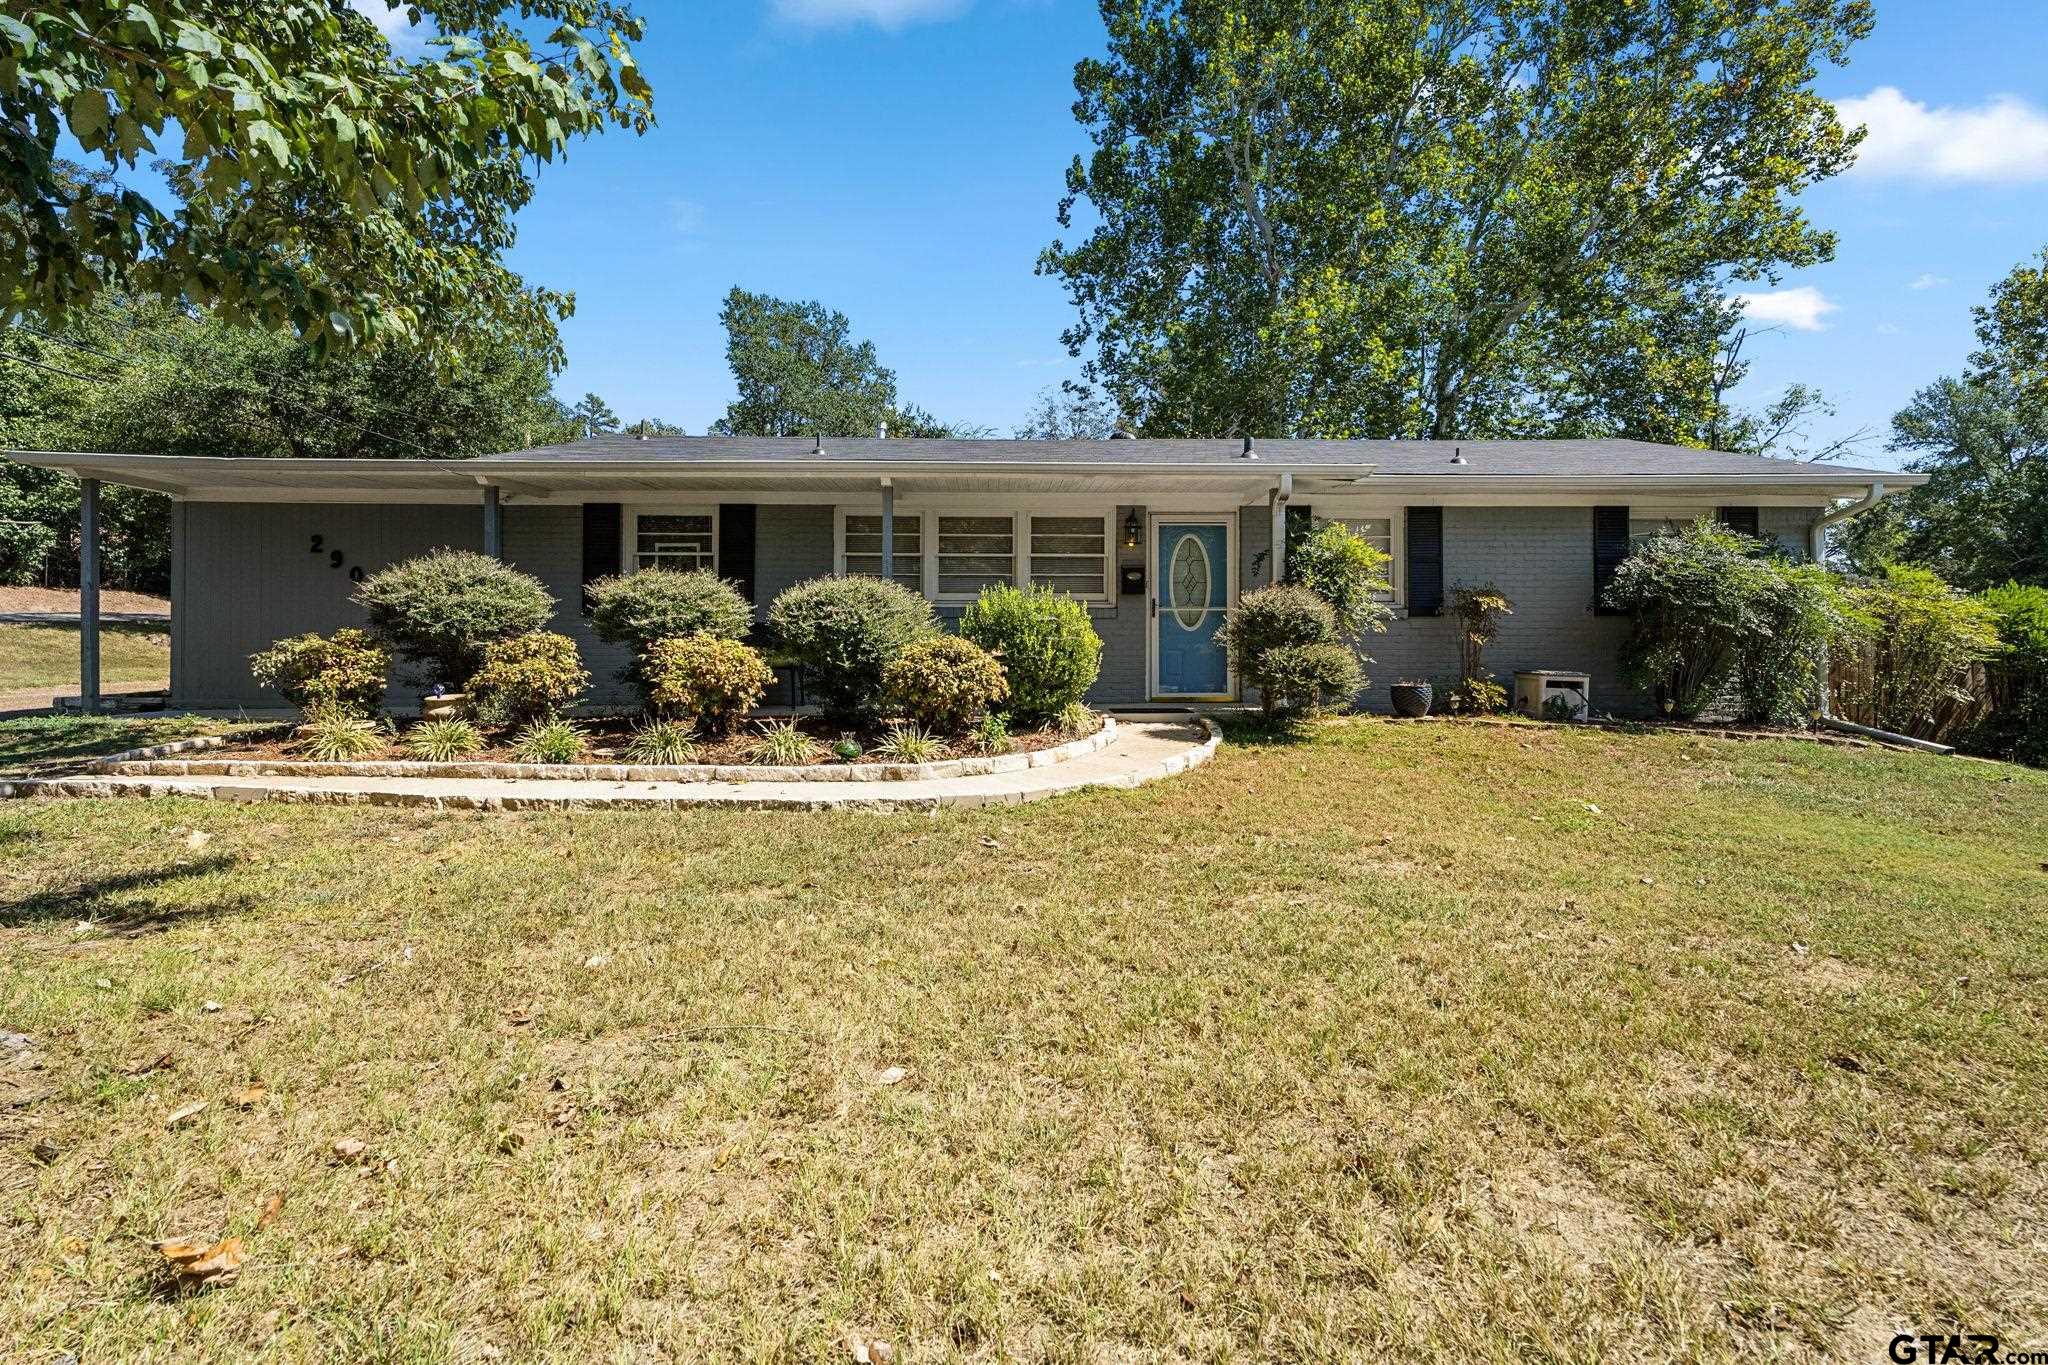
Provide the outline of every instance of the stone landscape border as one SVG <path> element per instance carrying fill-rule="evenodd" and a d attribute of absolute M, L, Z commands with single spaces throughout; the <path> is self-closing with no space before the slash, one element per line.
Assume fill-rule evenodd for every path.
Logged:
<path fill-rule="evenodd" d="M 392 760 L 353 762 L 319 762 L 290 759 L 186 759 L 173 756 L 227 747 L 236 737 L 205 736 L 104 756 L 81 765 L 84 771 L 115 776 L 194 777 L 345 777 L 642 782 L 822 782 L 925 781 L 1016 772 L 1068 762 L 1098 752 L 1112 742 L 1118 730 L 1116 718 L 1103 715 L 1101 726 L 1092 734 L 1045 749 L 1018 753 L 957 758 L 920 764 L 842 763 L 795 766 L 741 765 L 542 764 Z"/>
<path fill-rule="evenodd" d="M 110 774 L 0 781 L 0 798 L 180 797 L 231 802 L 404 807 L 438 810 L 550 811 L 616 808 L 671 810 L 712 806 L 755 810 L 836 810 L 933 813 L 943 809 L 1018 805 L 1089 788 L 1131 789 L 1190 770 L 1213 758 L 1223 737 L 1220 727 L 1208 717 L 1190 716 L 1174 722 L 1199 731 L 1204 737 L 1162 757 L 1137 757 L 1123 766 L 1110 765 L 1120 755 L 1091 756 L 1069 767 L 1058 764 L 1014 765 L 1001 771 L 899 782 L 736 783 L 711 780 L 638 782 L 587 779 L 583 784 L 506 779 L 426 779 L 413 772 L 403 779 L 359 777 L 346 786 L 347 774 L 302 779 L 307 785 L 292 785 L 289 778 L 221 778 Z M 1142 724 L 1127 727 L 1139 748 L 1156 740 Z"/>

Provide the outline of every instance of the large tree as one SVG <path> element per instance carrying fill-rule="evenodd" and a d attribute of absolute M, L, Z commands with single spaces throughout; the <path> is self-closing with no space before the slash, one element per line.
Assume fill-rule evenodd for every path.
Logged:
<path fill-rule="evenodd" d="M 1852 563 L 1867 569 L 1892 558 L 1924 565 L 1956 585 L 1977 591 L 2011 581 L 2048 586 L 2048 348 L 2048 284 L 2044 284 L 2047 251 L 2040 266 L 2023 264 L 1992 289 L 1989 301 L 1975 309 L 1977 348 L 1964 378 L 1946 377 L 1921 390 L 1893 422 L 1892 450 L 1910 453 L 1909 469 L 1929 475 L 1929 481 L 1848 524 L 1843 544 Z"/>
<path fill-rule="evenodd" d="M 979 434 L 980 429 L 944 422 L 916 405 L 899 405 L 894 371 L 881 364 L 872 341 L 853 339 L 846 315 L 814 301 L 798 302 L 732 288 L 720 313 L 728 337 L 727 354 L 739 394 L 710 430 L 720 435 L 872 437 L 884 425 L 897 436 L 953 436 Z"/>
<path fill-rule="evenodd" d="M 1675 440 L 1702 440 L 1726 335 L 1737 317 L 1723 286 L 1828 259 L 1834 239 L 1806 221 L 1791 196 L 1849 165 L 1857 139 L 1809 85 L 1820 61 L 1839 61 L 1872 23 L 1867 0 L 1645 0 L 1630 5 L 1524 0 L 1101 0 L 1109 55 L 1077 65 L 1075 110 L 1097 149 L 1070 169 L 1061 226 L 1084 200 L 1100 222 L 1082 242 L 1049 246 L 1039 268 L 1063 281 L 1080 315 L 1064 339 L 1123 410 L 1151 433 L 1458 436 L 1612 432 Z"/>
<path fill-rule="evenodd" d="M 122 450 L 151 454 L 355 458 L 452 458 L 573 439 L 581 432 L 552 391 L 544 343 L 478 339 L 451 369 L 427 347 L 401 341 L 320 355 L 312 344 L 159 304 L 102 296 L 60 333 L 28 325 L 0 328 L 0 449 Z M 16 577 L 46 571 L 65 582 L 76 574 L 77 484 L 67 477 L 0 460 L 0 519 L 38 522 L 49 529 L 47 550 L 11 556 L 0 572 Z M 102 499 L 108 578 L 123 586 L 159 586 L 167 572 L 168 524 L 161 496 L 110 488 Z"/>
<path fill-rule="evenodd" d="M 201 306 L 226 322 L 293 332 L 316 347 L 396 339 L 431 345 L 445 361 L 481 338 L 548 336 L 570 300 L 526 285 L 500 261 L 512 239 L 511 216 L 531 195 L 531 165 L 560 156 L 571 140 L 611 125 L 646 128 L 652 97 L 631 56 L 643 26 L 626 6 L 606 0 L 411 0 L 406 9 L 440 35 L 421 57 L 397 56 L 374 24 L 342 0 L 15 0 L 0 15 L 0 316 L 65 326 L 108 289 Z M 60 134 L 68 131 L 102 171 L 81 176 L 56 158 Z M 120 179 L 157 154 L 163 189 L 154 194 Z"/>

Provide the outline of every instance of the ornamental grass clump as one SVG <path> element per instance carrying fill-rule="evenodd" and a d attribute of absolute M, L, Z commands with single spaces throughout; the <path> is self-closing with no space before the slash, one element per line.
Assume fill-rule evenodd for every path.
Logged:
<path fill-rule="evenodd" d="M 490 643 L 484 650 L 483 662 L 466 687 L 483 712 L 508 726 L 519 726 L 549 718 L 582 698 L 591 680 L 581 661 L 575 641 L 564 635 L 547 632 L 534 632 Z"/>
<path fill-rule="evenodd" d="M 452 762 L 473 756 L 485 747 L 484 737 L 474 724 L 461 718 L 421 722 L 406 733 L 404 743 L 407 753 L 415 759 L 432 762 Z"/>
<path fill-rule="evenodd" d="M 487 556 L 469 551 L 440 550 L 374 573 L 360 585 L 352 599 L 366 610 L 372 634 L 427 672 L 426 682 L 459 689 L 483 666 L 486 648 L 492 643 L 539 630 L 552 617 L 556 601 L 538 579 Z"/>
<path fill-rule="evenodd" d="M 830 719 L 843 724 L 856 724 L 880 714 L 884 693 L 883 671 L 914 641 L 934 633 L 937 623 L 926 600 L 896 583 L 870 577 L 815 578 L 782 592 L 770 606 L 767 621 L 782 651 L 803 668 L 806 693 L 814 697 Z"/>
<path fill-rule="evenodd" d="M 908 764 L 922 764 L 944 758 L 949 750 L 941 739 L 913 722 L 907 722 L 891 727 L 874 751 L 877 756 L 889 762 Z"/>
<path fill-rule="evenodd" d="M 709 735 L 726 735 L 757 705 L 774 679 L 773 671 L 758 651 L 735 639 L 699 634 L 653 642 L 639 661 L 640 677 L 648 704 L 658 717 L 688 721 Z"/>
<path fill-rule="evenodd" d="M 1029 724 L 1041 724 L 1058 715 L 1067 704 L 1080 702 L 1099 675 L 1103 643 L 1092 624 L 1085 603 L 1042 587 L 1020 588 L 1002 585 L 986 588 L 961 616 L 959 634 L 999 660 L 1009 689 L 1009 711 Z"/>
<path fill-rule="evenodd" d="M 385 735 L 375 721 L 361 715 L 333 707 L 319 707 L 309 714 L 306 724 L 301 729 L 297 745 L 307 757 L 320 762 L 347 762 L 367 758 L 384 748 Z"/>
<path fill-rule="evenodd" d="M 688 723 L 675 720 L 652 719 L 641 725 L 634 733 L 625 750 L 626 757 L 633 763 L 655 765 L 677 765 L 695 763 L 698 754 L 697 733 Z"/>
<path fill-rule="evenodd" d="M 750 762 L 768 766 L 801 766 L 814 762 L 823 747 L 816 740 L 802 731 L 795 721 L 762 722 L 758 736 L 749 746 L 748 755 Z"/>
<path fill-rule="evenodd" d="M 321 709 L 365 716 L 375 711 L 385 696 L 390 657 L 365 631 L 344 628 L 328 638 L 312 632 L 275 641 L 271 647 L 250 657 L 251 675 L 261 684 L 277 691 L 290 703 L 308 714 Z"/>
<path fill-rule="evenodd" d="M 547 765 L 563 765 L 576 763 L 583 758 L 587 750 L 586 736 L 580 728 L 571 722 L 557 718 L 532 723 L 518 733 L 513 743 L 512 758 L 521 763 Z"/>
<path fill-rule="evenodd" d="M 1003 667 L 986 649 L 958 635 L 935 635 L 912 642 L 884 670 L 885 701 L 892 713 L 904 716 L 933 731 L 954 736 L 966 732 L 1011 694 Z"/>

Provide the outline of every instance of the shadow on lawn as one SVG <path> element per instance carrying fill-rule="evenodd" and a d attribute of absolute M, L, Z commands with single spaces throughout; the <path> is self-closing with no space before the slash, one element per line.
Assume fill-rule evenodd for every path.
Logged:
<path fill-rule="evenodd" d="M 100 931 L 122 937 L 136 937 L 161 931 L 188 920 L 211 918 L 248 909 L 251 903 L 246 897 L 184 908 L 152 905 L 107 905 L 111 899 L 126 893 L 156 888 L 183 878 L 204 876 L 234 867 L 238 859 L 221 854 L 153 869 L 112 874 L 29 895 L 18 900 L 0 901 L 0 927 L 16 928 L 63 918 L 94 919 Z"/>
<path fill-rule="evenodd" d="M 1232 745 L 1268 747 L 1305 745 L 1313 741 L 1316 727 L 1309 721 L 1270 721 L 1259 714 L 1237 713 L 1211 717 L 1222 729 L 1224 741 Z"/>

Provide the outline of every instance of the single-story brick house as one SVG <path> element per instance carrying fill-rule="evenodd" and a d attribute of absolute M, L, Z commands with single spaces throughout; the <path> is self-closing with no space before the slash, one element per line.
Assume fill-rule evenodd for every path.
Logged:
<path fill-rule="evenodd" d="M 821 574 L 884 573 L 923 593 L 950 618 L 989 581 L 1046 582 L 1087 602 L 1107 647 L 1092 701 L 1106 705 L 1236 698 L 1241 690 L 1213 636 L 1231 601 L 1275 572 L 1274 539 L 1289 517 L 1344 520 L 1391 554 L 1395 620 L 1369 643 L 1372 706 L 1385 707 L 1388 682 L 1451 676 L 1458 662 L 1454 624 L 1440 613 L 1449 588 L 1494 582 L 1516 605 L 1487 658 L 1492 670 L 1567 669 L 1590 673 L 1596 707 L 1624 712 L 1641 704 L 1616 679 L 1616 650 L 1627 625 L 1595 607 L 1599 588 L 1637 536 L 1706 514 L 1813 555 L 1831 521 L 1921 477 L 1623 440 L 1427 441 L 1117 439 L 1098 441 L 613 437 L 467 460 L 317 460 L 30 454 L 19 458 L 94 480 L 159 490 L 173 496 L 172 703 L 197 709 L 276 704 L 248 675 L 247 657 L 281 636 L 360 623 L 350 595 L 356 580 L 390 564 L 444 545 L 492 552 L 542 579 L 562 603 L 558 628 L 578 639 L 604 700 L 619 699 L 619 651 L 593 638 L 580 611 L 583 583 L 643 565 L 712 569 L 738 584 L 762 612 L 784 587 Z"/>

